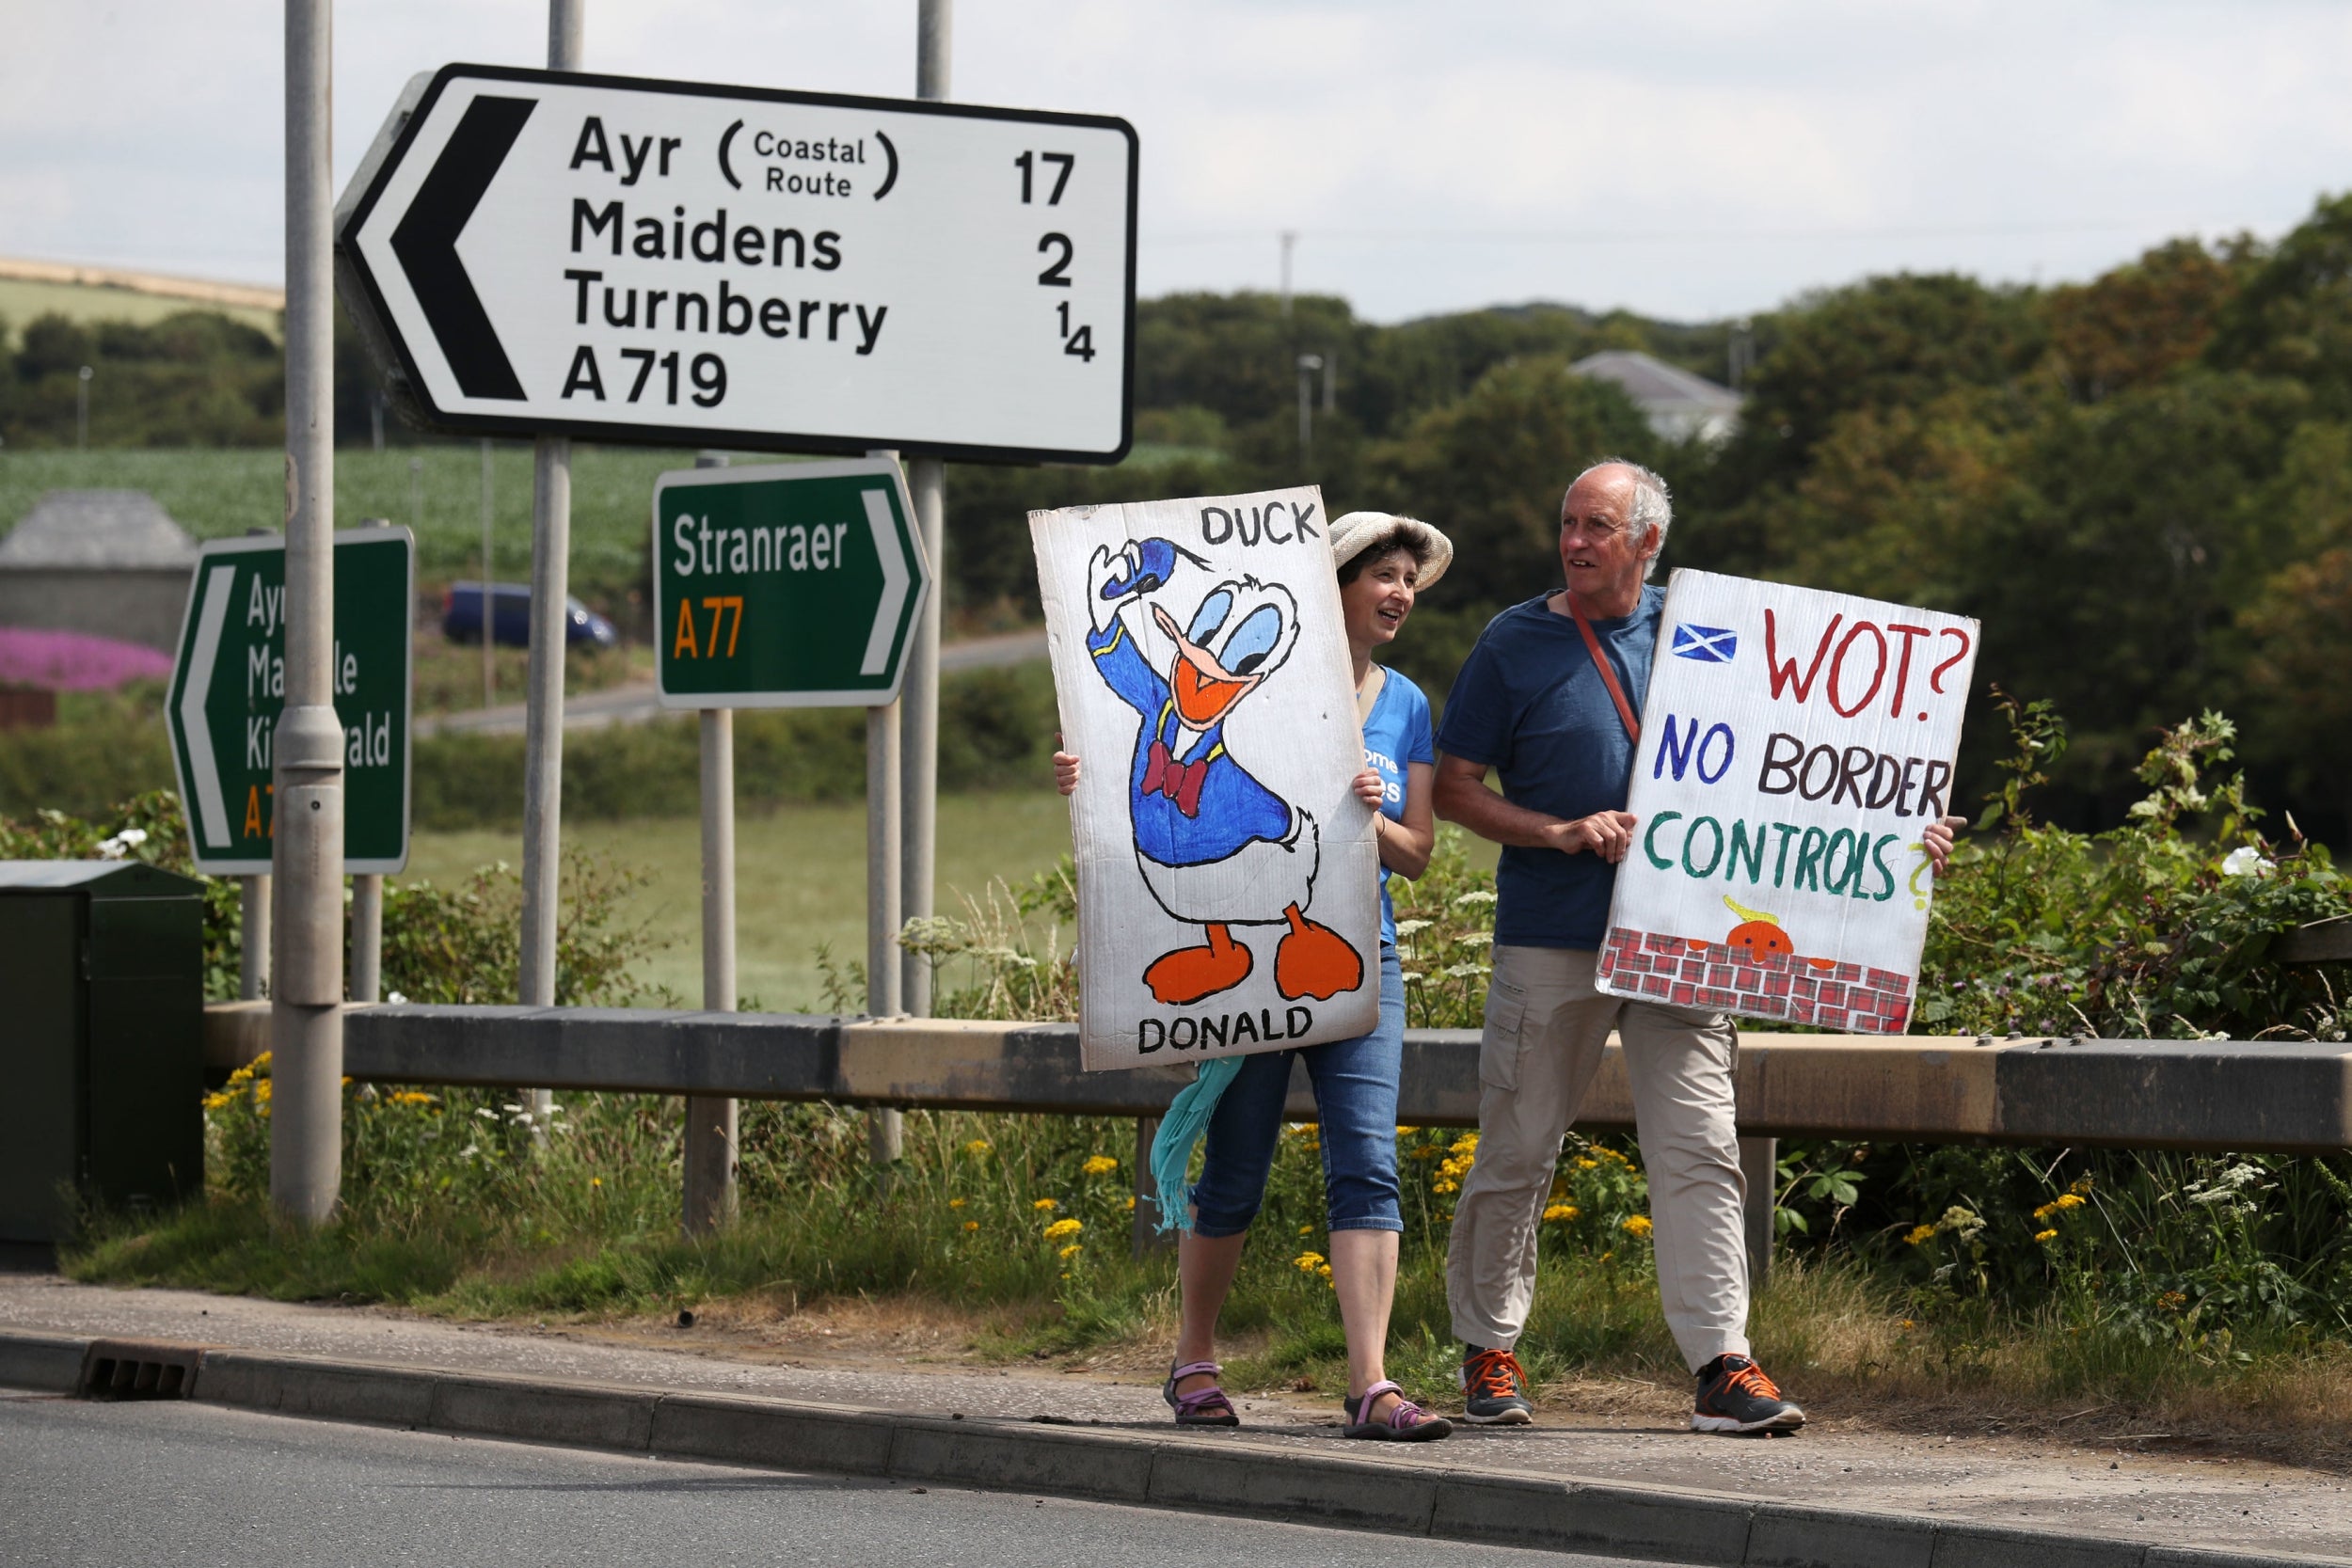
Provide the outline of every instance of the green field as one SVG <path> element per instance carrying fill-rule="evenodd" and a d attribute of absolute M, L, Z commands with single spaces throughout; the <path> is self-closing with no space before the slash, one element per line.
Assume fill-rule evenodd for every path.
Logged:
<path fill-rule="evenodd" d="M 13 527 L 47 489 L 129 488 L 148 491 L 198 539 L 234 536 L 255 528 L 278 529 L 283 523 L 283 453 L 276 449 L 188 450 L 109 449 L 82 452 L 56 450 L 0 451 L 0 526 Z M 421 585 L 478 575 L 482 534 L 482 457 L 479 446 L 438 444 L 388 450 L 342 449 L 336 455 L 336 518 L 344 527 L 379 515 L 417 530 Z M 677 450 L 580 446 L 574 448 L 571 562 L 575 580 L 600 593 L 625 592 L 644 572 L 648 558 L 652 486 L 659 473 L 692 465 L 691 454 Z M 528 577 L 533 459 L 528 445 L 501 444 L 493 447 L 493 559 L 498 576 L 512 580 Z"/>
<path fill-rule="evenodd" d="M 815 950 L 827 942 L 839 962 L 862 959 L 865 950 L 865 841 L 863 804 L 791 806 L 738 820 L 739 987 L 771 1010 L 814 1008 L 821 994 Z M 628 903 L 628 915 L 646 924 L 665 944 L 640 971 L 640 978 L 668 986 L 692 1006 L 700 1003 L 699 825 L 693 818 L 569 825 L 564 842 L 649 873 L 653 879 Z M 1068 807 L 1052 792 L 946 796 L 940 800 L 938 900 L 941 914 L 961 913 L 962 894 L 982 895 L 993 878 L 1016 882 L 1053 865 L 1070 847 Z M 521 841 L 515 832 L 417 832 L 408 873 L 450 884 L 476 866 L 498 860 L 519 863 Z"/>
<path fill-rule="evenodd" d="M 279 312 L 267 309 L 217 305 L 113 287 L 0 278 L 0 320 L 9 341 L 19 338 L 24 325 L 40 315 L 54 313 L 77 322 L 121 321 L 145 325 L 191 309 L 215 311 L 277 338 L 279 328 Z"/>

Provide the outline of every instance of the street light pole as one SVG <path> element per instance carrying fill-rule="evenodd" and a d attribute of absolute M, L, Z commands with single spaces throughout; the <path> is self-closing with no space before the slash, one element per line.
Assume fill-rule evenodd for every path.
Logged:
<path fill-rule="evenodd" d="M 92 367 L 85 365 L 79 368 L 77 381 L 77 451 L 87 451 L 89 387 L 94 372 Z"/>
<path fill-rule="evenodd" d="M 343 732 L 332 704 L 333 509 L 332 380 L 331 0 L 287 0 L 285 8 L 286 398 L 285 706 L 274 735 L 273 881 L 278 902 L 272 966 L 271 1201 L 278 1216 L 315 1226 L 329 1219 L 338 1202 L 342 1154 Z"/>
<path fill-rule="evenodd" d="M 1313 376 L 1323 368 L 1323 359 L 1318 356 L 1302 354 L 1295 358 L 1298 376 L 1298 436 L 1301 463 L 1311 460 Z"/>

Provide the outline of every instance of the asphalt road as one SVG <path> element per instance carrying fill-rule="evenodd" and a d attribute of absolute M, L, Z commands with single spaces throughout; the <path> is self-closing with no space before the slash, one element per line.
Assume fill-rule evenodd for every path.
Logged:
<path fill-rule="evenodd" d="M 1028 1497 L 624 1457 L 283 1418 L 183 1402 L 89 1404 L 51 1396 L 0 1392 L 0 1563 L 127 1568 L 236 1563 L 242 1568 L 468 1564 L 471 1568 L 654 1563 L 682 1567 L 923 1563 L 929 1568 L 1101 1568 L 1104 1563 L 1149 1562 L 1155 1568 L 1224 1568 L 1278 1561 L 1285 1568 L 1505 1568 L 1513 1563 L 1628 1568 L 1627 1561 Z"/>

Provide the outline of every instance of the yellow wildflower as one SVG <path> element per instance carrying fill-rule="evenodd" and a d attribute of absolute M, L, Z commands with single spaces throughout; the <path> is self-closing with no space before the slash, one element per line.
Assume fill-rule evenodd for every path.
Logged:
<path fill-rule="evenodd" d="M 2031 1218 L 2037 1221 L 2046 1220 L 2051 1214 L 2058 1212 L 2058 1207 L 2055 1202 L 2038 1207 L 2032 1212 Z"/>
<path fill-rule="evenodd" d="M 1124 1201 L 1124 1209 L 1131 1212 L 1136 1209 L 1136 1201 L 1135 1195 L 1129 1195 Z"/>
<path fill-rule="evenodd" d="M 1549 1206 L 1543 1211 L 1542 1219 L 1547 1222 L 1564 1222 L 1572 1221 L 1578 1217 L 1581 1212 L 1576 1205 L 1565 1203 L 1555 1203 Z"/>
<path fill-rule="evenodd" d="M 1627 1234 L 1639 1238 L 1648 1237 L 1653 1231 L 1653 1222 L 1645 1215 L 1633 1215 L 1623 1221 L 1620 1227 Z"/>
<path fill-rule="evenodd" d="M 1059 1248 L 1058 1257 L 1065 1261 L 1083 1252 L 1083 1244 L 1074 1243 Z"/>
<path fill-rule="evenodd" d="M 1588 1157 L 1579 1159 L 1575 1163 L 1576 1168 L 1580 1170 L 1590 1170 L 1597 1168 L 1598 1161 Z"/>
<path fill-rule="evenodd" d="M 200 1107 L 207 1112 L 218 1111 L 228 1105 L 234 1097 L 226 1091 L 205 1095 Z"/>
<path fill-rule="evenodd" d="M 963 1145 L 963 1152 L 968 1155 L 975 1156 L 982 1155 L 990 1151 L 993 1147 L 989 1141 L 984 1139 L 974 1139 Z"/>
<path fill-rule="evenodd" d="M 1420 1132 L 1420 1127 L 1400 1125 L 1396 1129 L 1396 1134 L 1400 1137 L 1407 1136 Z"/>
<path fill-rule="evenodd" d="M 1473 1156 L 1479 1143 L 1479 1134 L 1473 1131 L 1464 1134 L 1450 1146 L 1450 1152 L 1457 1156 Z"/>
<path fill-rule="evenodd" d="M 1310 1225 L 1301 1225 L 1298 1228 L 1298 1234 L 1301 1236 L 1308 1236 L 1311 1234 L 1313 1227 Z"/>
<path fill-rule="evenodd" d="M 2055 1199 L 2054 1207 L 2061 1211 L 2082 1207 L 2087 1200 L 2077 1193 L 2071 1191 Z"/>
<path fill-rule="evenodd" d="M 1317 1271 L 1322 1278 L 1335 1289 L 1332 1267 L 1327 1262 Z"/>
<path fill-rule="evenodd" d="M 1444 1151 L 1437 1145 L 1423 1145 L 1412 1149 L 1411 1158 L 1423 1161 L 1439 1159 Z"/>
<path fill-rule="evenodd" d="M 1916 1246 L 1931 1239 L 1936 1233 L 1935 1227 L 1930 1224 L 1921 1224 L 1914 1227 L 1904 1238 L 1907 1245 Z"/>
<path fill-rule="evenodd" d="M 947 1206 L 952 1210 L 960 1210 L 967 1207 L 967 1199 L 960 1196 L 949 1199 Z"/>
<path fill-rule="evenodd" d="M 1454 1193 L 1459 1191 L 1459 1183 L 1450 1180 L 1440 1180 L 1432 1183 L 1432 1192 L 1442 1195 Z"/>
<path fill-rule="evenodd" d="M 1052 1212 L 1059 1207 L 1057 1200 L 1050 1197 L 1044 1197 L 1034 1201 L 1032 1205 L 1033 1209 L 1039 1212 Z"/>
<path fill-rule="evenodd" d="M 1083 1223 L 1075 1218 L 1063 1218 L 1046 1226 L 1042 1233 L 1046 1241 L 1057 1241 L 1078 1234 L 1083 1228 Z"/>
<path fill-rule="evenodd" d="M 975 1221 L 965 1221 L 962 1228 L 967 1232 L 977 1232 L 980 1227 L 978 1222 Z"/>
<path fill-rule="evenodd" d="M 2033 1240 L 2038 1243 L 2046 1243 L 2058 1239 L 2058 1232 L 2054 1228 L 2048 1228 L 2038 1232 L 2034 1235 Z"/>
<path fill-rule="evenodd" d="M 1326 1266 L 1326 1260 L 1323 1255 L 1312 1251 L 1304 1251 L 1293 1259 L 1294 1265 L 1303 1274 L 1313 1274 Z"/>
<path fill-rule="evenodd" d="M 437 1097 L 428 1093 L 413 1090 L 403 1090 L 391 1094 L 389 1098 L 393 1104 L 419 1106 L 428 1106 L 437 1103 Z"/>
<path fill-rule="evenodd" d="M 2086 1174 L 2070 1185 L 2069 1193 L 2079 1196 L 2087 1196 L 2092 1189 L 2095 1180 L 2091 1174 Z"/>
<path fill-rule="evenodd" d="M 1108 1174 L 1118 1168 L 1119 1163 L 1117 1159 L 1104 1155 L 1097 1154 L 1085 1161 L 1081 1167 L 1082 1174 L 1091 1177 Z"/>

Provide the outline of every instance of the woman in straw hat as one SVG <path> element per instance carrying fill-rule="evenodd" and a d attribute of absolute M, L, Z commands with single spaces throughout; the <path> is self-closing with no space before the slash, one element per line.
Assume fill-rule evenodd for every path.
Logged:
<path fill-rule="evenodd" d="M 1216 1323 L 1237 1270 L 1248 1224 L 1260 1207 L 1280 1133 L 1293 1054 L 1304 1059 L 1316 1095 L 1329 1228 L 1328 1270 L 1345 1328 L 1349 1378 L 1344 1431 L 1350 1437 L 1417 1442 L 1448 1435 L 1451 1424 L 1419 1409 L 1385 1373 L 1384 1355 L 1402 1229 L 1395 1129 L 1406 1011 L 1388 876 L 1418 877 L 1428 863 L 1434 842 L 1432 721 L 1428 700 L 1411 680 L 1373 661 L 1373 651 L 1393 641 L 1421 592 L 1441 578 L 1454 554 L 1446 535 L 1424 522 L 1382 513 L 1356 512 L 1333 520 L 1329 531 L 1364 738 L 1365 765 L 1354 781 L 1358 795 L 1374 811 L 1381 870 L 1381 1007 L 1376 1028 L 1354 1040 L 1210 1060 L 1164 1117 L 1152 1160 L 1165 1194 L 1180 1189 L 1194 1142 L 1205 1132 L 1207 1148 L 1201 1179 L 1191 1188 L 1179 1253 L 1182 1320 L 1174 1365 L 1163 1391 L 1180 1425 L 1238 1426 L 1213 1356 Z M 1079 758 L 1057 752 L 1057 782 L 1066 796 L 1078 786 Z"/>

